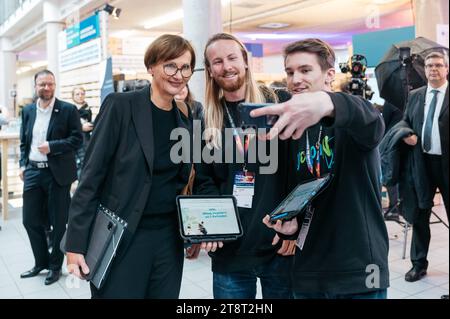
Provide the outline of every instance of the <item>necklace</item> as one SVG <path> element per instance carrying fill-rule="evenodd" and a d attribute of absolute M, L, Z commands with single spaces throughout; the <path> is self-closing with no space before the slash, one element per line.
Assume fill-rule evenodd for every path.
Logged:
<path fill-rule="evenodd" d="M 309 134 L 309 130 L 306 131 L 306 160 L 308 169 L 313 176 L 314 176 L 314 171 L 315 169 L 316 176 L 320 178 L 320 151 L 321 137 L 323 129 L 323 128 L 324 127 L 320 126 L 318 139 L 314 146 L 316 151 L 315 158 L 311 159 L 310 149 Z M 315 161 L 315 165 L 313 165 L 314 163 Z"/>

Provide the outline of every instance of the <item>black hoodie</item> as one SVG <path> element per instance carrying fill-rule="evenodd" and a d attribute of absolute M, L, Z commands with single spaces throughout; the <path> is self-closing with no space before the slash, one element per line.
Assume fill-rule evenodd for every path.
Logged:
<path fill-rule="evenodd" d="M 318 139 L 319 127 L 323 128 L 319 147 L 320 175 L 332 172 L 333 178 L 330 184 L 313 202 L 314 213 L 303 249 L 296 252 L 293 279 L 294 291 L 301 293 L 316 293 L 347 294 L 370 292 L 379 289 L 383 289 L 389 287 L 388 256 L 388 236 L 382 213 L 380 189 L 380 167 L 378 145 L 384 135 L 384 123 L 380 114 L 371 104 L 358 97 L 340 93 L 330 93 L 335 109 L 335 119 L 325 118 L 318 124 L 308 129 L 308 134 L 310 141 L 310 156 L 315 158 L 316 152 L 314 148 Z M 290 155 L 289 184 L 291 189 L 301 182 L 317 177 L 317 173 L 311 174 L 306 162 L 306 133 L 299 140 L 290 142 Z M 304 218 L 298 217 L 299 229 Z"/>

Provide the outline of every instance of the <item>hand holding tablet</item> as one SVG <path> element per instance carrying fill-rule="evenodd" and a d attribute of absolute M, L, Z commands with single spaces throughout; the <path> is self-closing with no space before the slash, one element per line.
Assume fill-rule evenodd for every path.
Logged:
<path fill-rule="evenodd" d="M 293 218 L 299 214 L 305 211 L 305 209 L 312 201 L 315 197 L 319 194 L 328 186 L 331 179 L 333 175 L 326 175 L 326 176 L 304 183 L 297 185 L 293 191 L 269 214 L 270 218 L 270 221 L 275 222 L 278 220 L 289 220 Z"/>
<path fill-rule="evenodd" d="M 243 234 L 235 199 L 234 196 L 200 196 L 177 196 L 177 205 L 181 236 L 187 243 L 202 243 L 202 248 L 208 251 L 213 251 L 221 247 L 222 243 L 226 241 L 235 240 Z"/>

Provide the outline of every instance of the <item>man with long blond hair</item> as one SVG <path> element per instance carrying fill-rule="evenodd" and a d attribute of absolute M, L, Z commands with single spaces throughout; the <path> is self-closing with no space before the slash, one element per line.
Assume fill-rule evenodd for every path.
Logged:
<path fill-rule="evenodd" d="M 203 185 L 195 190 L 199 194 L 207 194 L 236 195 L 244 235 L 236 241 L 223 244 L 221 248 L 217 250 L 217 244 L 203 244 L 212 257 L 213 289 L 214 298 L 231 298 L 254 299 L 256 295 L 256 280 L 260 278 L 263 298 L 291 298 L 290 282 L 289 278 L 291 257 L 281 255 L 290 255 L 294 246 L 290 240 L 279 244 L 277 239 L 272 243 L 274 233 L 259 222 L 265 213 L 274 209 L 285 196 L 283 177 L 278 171 L 283 172 L 279 169 L 271 174 L 258 173 L 262 165 L 260 161 L 247 162 L 245 158 L 249 148 L 260 146 L 256 138 L 242 138 L 233 132 L 234 138 L 229 144 L 223 133 L 227 128 L 235 132 L 239 127 L 239 113 L 237 109 L 238 104 L 245 101 L 254 103 L 275 102 L 276 96 L 270 101 L 266 100 L 253 77 L 248 58 L 248 53 L 243 44 L 234 36 L 226 33 L 218 33 L 208 40 L 204 53 L 206 72 L 206 90 L 204 120 L 205 131 L 203 135 L 212 150 L 218 151 L 223 159 L 225 151 L 231 148 L 244 155 L 244 164 L 234 160 L 226 163 L 214 161 L 210 164 L 203 163 L 197 167 L 197 182 Z M 238 180 L 249 181 L 249 188 L 239 190 Z M 276 156 L 283 153 L 285 145 L 280 143 Z M 279 166 L 284 164 L 284 159 L 278 158 Z"/>

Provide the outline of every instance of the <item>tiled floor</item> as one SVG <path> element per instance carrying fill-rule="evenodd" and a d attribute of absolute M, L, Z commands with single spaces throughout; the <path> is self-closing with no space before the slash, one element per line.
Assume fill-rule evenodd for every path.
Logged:
<path fill-rule="evenodd" d="M 20 274 L 33 266 L 33 257 L 25 230 L 22 225 L 21 214 L 21 199 L 10 200 L 10 219 L 6 222 L 0 222 L 3 229 L 0 232 L 0 299 L 9 298 L 15 299 L 26 298 L 38 299 L 43 298 L 67 298 L 82 299 L 90 297 L 89 286 L 84 282 L 74 282 L 66 274 L 55 284 L 48 286 L 44 286 L 45 272 L 34 278 L 20 279 Z M 394 222 L 387 222 L 390 239 L 390 250 L 389 259 L 391 278 L 391 286 L 388 291 L 388 297 L 394 299 L 438 299 L 443 294 L 449 294 L 449 231 L 442 223 L 431 225 L 432 235 L 429 256 L 430 263 L 427 276 L 419 282 L 409 283 L 404 280 L 404 273 L 410 269 L 409 254 L 409 247 L 411 236 L 411 230 L 408 236 L 407 258 L 402 260 L 403 230 L 401 226 Z M 185 260 L 185 264 L 180 298 L 212 298 L 212 276 L 209 258 L 203 251 L 196 261 Z M 445 208 L 441 205 L 434 209 L 439 216 L 446 220 Z M 261 297 L 259 286 L 257 298 Z"/>

